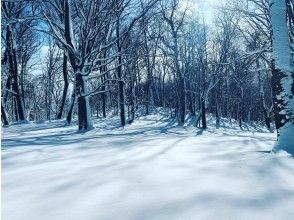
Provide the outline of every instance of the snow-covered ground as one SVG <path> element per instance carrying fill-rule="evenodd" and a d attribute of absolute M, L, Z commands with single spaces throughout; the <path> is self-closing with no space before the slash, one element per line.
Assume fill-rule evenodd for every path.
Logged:
<path fill-rule="evenodd" d="M 137 119 L 133 124 L 121 129 L 117 118 L 110 118 L 96 121 L 94 130 L 84 133 L 76 133 L 77 125 L 66 127 L 59 121 L 15 125 L 2 129 L 2 220 L 9 220 L 206 220 L 263 220 L 292 220 L 294 215 L 294 160 L 286 154 L 276 154 L 268 153 L 274 144 L 275 134 L 261 129 L 248 128 L 243 131 L 226 123 L 217 130 L 210 121 L 210 128 L 204 132 L 190 125 L 178 127 L 175 122 L 161 115 L 154 115 Z"/>

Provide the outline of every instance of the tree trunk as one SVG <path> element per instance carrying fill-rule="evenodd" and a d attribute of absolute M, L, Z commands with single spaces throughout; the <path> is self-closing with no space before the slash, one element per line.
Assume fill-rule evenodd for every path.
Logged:
<path fill-rule="evenodd" d="M 68 72 L 67 61 L 68 59 L 66 54 L 64 51 L 63 60 L 63 70 L 64 86 L 62 95 L 62 99 L 61 102 L 57 116 L 57 119 L 61 119 L 62 117 L 63 112 L 66 100 L 67 93 L 69 84 L 68 79 Z"/>
<path fill-rule="evenodd" d="M 17 77 L 18 71 L 18 67 L 17 63 L 16 54 L 13 43 L 13 40 L 11 28 L 8 24 L 7 28 L 6 39 L 7 43 L 7 47 L 9 66 L 9 70 L 11 77 L 12 84 L 12 88 L 14 92 L 14 96 L 16 100 L 15 110 L 17 113 L 17 119 L 22 121 L 25 120 L 24 109 L 23 111 L 23 106 L 19 89 L 18 84 L 18 75 Z"/>
<path fill-rule="evenodd" d="M 179 99 L 180 103 L 178 104 L 180 104 L 179 119 L 180 125 L 184 125 L 185 119 L 186 107 L 186 103 L 185 86 L 185 82 L 183 77 L 181 75 L 180 80 L 180 101 Z"/>
<path fill-rule="evenodd" d="M 120 76 L 119 79 L 118 85 L 119 93 L 119 103 L 120 113 L 121 125 L 124 126 L 125 126 L 126 122 L 125 121 L 125 104 L 124 87 L 124 82 L 121 78 Z M 121 72 L 121 68 L 118 68 L 118 72 Z"/>
<path fill-rule="evenodd" d="M 103 92 L 102 95 L 102 114 L 103 118 L 106 118 L 106 97 L 107 99 L 106 94 L 106 92 Z M 106 87 L 105 86 L 104 84 L 106 80 L 106 78 L 105 74 L 102 77 L 102 81 L 103 85 L 102 87 L 102 91 L 104 91 Z M 103 67 L 103 71 L 102 71 L 104 74 L 107 70 L 107 68 L 106 63 Z M 106 57 L 106 56 L 107 55 L 103 56 Z"/>
<path fill-rule="evenodd" d="M 272 33 L 273 33 L 272 39 L 273 41 L 273 58 L 272 63 L 273 67 L 272 86 L 274 98 L 273 97 L 274 107 L 275 121 L 278 132 L 278 139 L 273 149 L 274 153 L 280 150 L 283 150 L 293 155 L 294 155 L 294 93 L 294 75 L 293 66 L 290 64 L 292 59 L 289 41 L 288 29 L 286 21 L 286 6 L 285 1 L 274 0 L 270 10 L 271 14 Z"/>
<path fill-rule="evenodd" d="M 150 97 L 150 89 L 151 79 L 150 81 L 149 76 L 148 77 L 146 84 L 146 94 L 145 109 L 145 114 L 148 115 L 149 115 L 149 111 Z M 149 74 L 148 72 L 148 76 Z M 148 67 L 147 68 L 148 70 Z"/>
<path fill-rule="evenodd" d="M 4 126 L 8 126 L 9 124 L 7 115 L 2 102 L 1 103 L 1 118 Z"/>
<path fill-rule="evenodd" d="M 72 99 L 70 107 L 68 112 L 67 117 L 66 119 L 68 124 L 70 125 L 72 120 L 72 116 L 75 102 L 75 88 L 72 95 Z"/>
<path fill-rule="evenodd" d="M 102 94 L 102 114 L 103 118 L 106 118 L 106 95 L 104 91 Z M 103 87 L 102 88 L 103 90 Z M 104 88 L 105 90 L 105 87 Z"/>
<path fill-rule="evenodd" d="M 14 111 L 15 121 L 19 121 L 19 118 L 17 104 L 16 98 L 17 97 L 13 96 L 13 102 L 12 100 L 13 106 L 13 108 L 12 108 Z"/>
<path fill-rule="evenodd" d="M 241 101 L 239 102 L 238 103 L 238 107 L 237 114 L 238 116 L 237 119 L 238 117 L 239 127 L 242 128 L 242 101 Z"/>
<path fill-rule="evenodd" d="M 132 67 L 130 87 L 130 111 L 129 124 L 130 124 L 134 121 L 135 117 L 135 82 L 134 78 L 136 77 L 135 74 L 136 65 L 134 64 L 133 63 Z"/>
<path fill-rule="evenodd" d="M 117 47 L 119 56 L 118 57 L 118 64 L 117 69 L 118 83 L 119 103 L 120 113 L 121 125 L 124 126 L 125 126 L 126 122 L 125 111 L 125 100 L 124 87 L 124 83 L 122 75 L 122 57 L 121 53 L 120 36 L 120 31 L 119 29 L 120 25 L 120 21 L 119 23 L 120 18 L 118 17 L 116 29 L 117 41 Z"/>
<path fill-rule="evenodd" d="M 203 96 L 201 103 L 201 116 L 202 128 L 205 129 L 207 128 L 206 117 L 206 106 L 205 99 Z"/>
<path fill-rule="evenodd" d="M 51 113 L 52 97 L 53 90 L 52 81 L 52 68 L 49 68 L 48 75 L 48 86 L 47 84 L 48 88 L 47 93 L 46 95 L 48 96 L 47 111 L 47 120 L 51 120 Z"/>
<path fill-rule="evenodd" d="M 25 120 L 25 116 L 23 106 L 21 95 L 19 90 L 18 79 L 18 67 L 16 53 L 14 46 L 14 42 L 12 29 L 11 24 L 8 24 L 6 30 L 6 50 L 8 58 L 9 68 L 9 74 L 11 77 L 11 81 L 12 89 L 14 92 L 14 96 L 16 100 L 15 111 L 18 115 L 17 114 L 17 119 L 23 121 Z M 7 10 L 6 8 L 6 4 L 3 3 L 2 5 L 5 11 Z"/>
<path fill-rule="evenodd" d="M 220 124 L 220 120 L 219 111 L 218 102 L 216 102 L 216 128 L 219 128 Z"/>
<path fill-rule="evenodd" d="M 7 91 L 4 95 L 3 99 L 4 103 L 4 105 L 6 105 L 8 98 L 8 96 L 10 92 L 9 91 L 11 88 L 11 84 L 12 78 L 11 80 L 11 75 L 9 74 L 7 79 L 6 86 Z"/>
<path fill-rule="evenodd" d="M 91 117 L 91 112 L 90 108 L 89 99 L 87 95 L 86 97 L 86 92 L 84 79 L 82 75 L 80 73 L 76 73 L 76 87 L 77 91 L 76 92 L 78 97 L 77 102 L 78 100 L 78 114 L 79 130 L 85 130 L 85 131 L 93 128 L 93 125 Z"/>

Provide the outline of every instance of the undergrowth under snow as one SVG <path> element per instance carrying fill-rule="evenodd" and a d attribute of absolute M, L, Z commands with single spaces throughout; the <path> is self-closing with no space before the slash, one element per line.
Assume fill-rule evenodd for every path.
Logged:
<path fill-rule="evenodd" d="M 191 118 L 184 127 L 178 127 L 175 121 L 162 114 L 153 115 L 139 118 L 131 125 L 127 125 L 124 129 L 119 127 L 119 121 L 117 117 L 95 120 L 95 129 L 85 133 L 77 133 L 77 125 L 63 126 L 64 121 L 56 121 L 15 125 L 2 129 L 2 220 L 154 220 L 226 220 L 230 219 L 239 220 L 257 220 L 262 219 L 282 220 L 294 219 L 294 160 L 286 154 L 275 154 L 269 153 L 275 141 L 275 135 L 258 126 L 247 126 L 241 131 L 235 123 L 231 124 L 223 120 L 220 128 L 216 128 L 211 117 L 208 130 L 203 131 L 192 126 L 194 122 Z"/>

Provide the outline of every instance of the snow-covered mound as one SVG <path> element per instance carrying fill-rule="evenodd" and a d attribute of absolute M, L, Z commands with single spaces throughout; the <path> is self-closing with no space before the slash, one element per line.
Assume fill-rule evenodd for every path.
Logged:
<path fill-rule="evenodd" d="M 95 120 L 95 129 L 85 133 L 77 133 L 77 126 L 64 126 L 64 121 L 58 121 L 15 125 L 2 129 L 2 216 L 4 220 L 122 220 L 202 220 L 253 219 L 281 220 L 294 219 L 294 160 L 286 154 L 269 154 L 275 140 L 275 135 L 256 125 L 242 130 L 234 123 L 223 120 L 220 129 L 215 128 L 213 118 L 209 118 L 209 129 L 203 131 L 193 126 L 193 118 L 188 118 L 187 123 L 184 127 L 177 126 L 176 120 L 171 119 L 162 113 L 139 117 L 130 125 L 120 129 L 118 117 Z"/>

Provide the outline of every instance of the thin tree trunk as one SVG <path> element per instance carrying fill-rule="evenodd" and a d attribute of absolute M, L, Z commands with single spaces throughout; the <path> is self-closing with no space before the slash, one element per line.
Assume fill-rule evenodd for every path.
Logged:
<path fill-rule="evenodd" d="M 180 118 L 180 124 L 183 125 L 185 121 L 186 106 L 186 102 L 185 87 L 185 82 L 183 77 L 181 75 L 180 80 L 180 112 L 179 110 Z"/>
<path fill-rule="evenodd" d="M 103 92 L 102 95 L 102 114 L 103 118 L 106 118 L 106 92 Z M 106 80 L 105 75 L 105 73 L 102 77 L 103 81 L 102 79 L 103 86 L 102 87 L 102 91 L 106 90 L 104 89 L 106 88 L 104 84 Z M 104 74 L 107 70 L 107 66 L 105 64 L 103 67 L 103 72 Z"/>
<path fill-rule="evenodd" d="M 7 115 L 4 107 L 2 101 L 1 103 L 1 118 L 4 126 L 8 126 L 9 124 Z"/>
<path fill-rule="evenodd" d="M 72 120 L 72 116 L 75 102 L 75 88 L 72 95 L 72 97 L 71 104 L 68 112 L 67 117 L 66 119 L 68 124 L 70 125 Z"/>
<path fill-rule="evenodd" d="M 62 99 L 61 102 L 57 116 L 57 119 L 61 119 L 62 117 L 63 112 L 66 100 L 67 93 L 69 84 L 68 79 L 68 70 L 67 63 L 68 59 L 66 54 L 64 51 L 63 60 L 63 70 L 64 86 L 62 95 Z"/>
<path fill-rule="evenodd" d="M 207 128 L 206 117 L 206 106 L 205 99 L 203 96 L 201 103 L 201 116 L 202 128 L 205 129 Z"/>
<path fill-rule="evenodd" d="M 121 53 L 120 36 L 120 29 L 119 31 L 120 21 L 119 23 L 120 18 L 118 18 L 117 23 L 116 29 L 117 41 L 118 57 L 118 64 L 117 69 L 118 83 L 119 103 L 120 113 L 121 125 L 124 126 L 125 126 L 126 122 L 125 113 L 125 100 L 124 87 L 124 83 L 122 75 L 122 57 Z"/>

